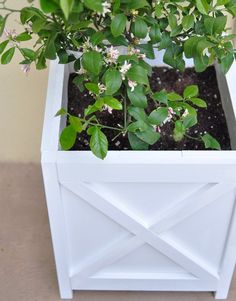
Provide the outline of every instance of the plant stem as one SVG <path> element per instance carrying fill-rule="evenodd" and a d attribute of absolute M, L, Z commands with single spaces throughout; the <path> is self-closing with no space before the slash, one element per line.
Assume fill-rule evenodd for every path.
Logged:
<path fill-rule="evenodd" d="M 183 135 L 190 139 L 195 140 L 200 142 L 202 140 L 199 138 L 193 137 L 187 134 Z"/>
<path fill-rule="evenodd" d="M 114 137 L 112 138 L 112 142 L 113 141 L 119 137 L 122 133 L 121 132 L 119 133 Z"/>
<path fill-rule="evenodd" d="M 117 131 L 122 132 L 123 132 L 123 129 L 119 128 L 117 128 L 109 126 L 104 125 L 97 123 L 89 122 L 85 119 L 81 119 L 82 121 L 88 124 L 93 126 L 97 126 L 108 129 Z"/>
<path fill-rule="evenodd" d="M 124 128 L 127 129 L 127 101 L 125 97 L 124 98 Z"/>

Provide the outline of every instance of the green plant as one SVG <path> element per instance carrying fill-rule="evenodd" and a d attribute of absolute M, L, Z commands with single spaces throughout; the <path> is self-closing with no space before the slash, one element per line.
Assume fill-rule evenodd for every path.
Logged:
<path fill-rule="evenodd" d="M 30 5 L 18 11 L 7 7 L 7 0 L 0 1 L 3 14 L 0 18 L 0 35 L 5 31 L 5 39 L 0 43 L 1 64 L 9 64 L 16 50 L 20 51 L 23 58 L 21 62 L 24 71 L 28 72 L 33 62 L 38 70 L 46 68 L 46 59 L 54 60 L 58 57 L 61 64 L 72 62 L 78 75 L 74 80 L 81 90 L 86 89 L 93 95 L 94 103 L 89 103 L 82 117 L 69 115 L 65 109 L 61 109 L 56 115 L 68 114 L 69 125 L 62 131 L 60 139 L 62 148 L 66 150 L 72 147 L 78 134 L 85 130 L 90 137 L 90 147 L 94 154 L 100 158 L 105 158 L 108 148 L 108 141 L 102 130 L 107 127 L 117 135 L 128 135 L 132 149 L 148 149 L 149 145 L 156 143 L 161 138 L 160 127 L 168 121 L 173 123 L 173 136 L 176 141 L 180 141 L 184 136 L 188 136 L 188 129 L 197 123 L 197 107 L 207 107 L 206 103 L 198 97 L 198 87 L 193 85 L 186 88 L 183 96 L 175 93 L 168 93 L 164 90 L 154 93 L 150 90 L 149 79 L 152 69 L 144 58 L 155 59 L 154 49 L 160 50 L 165 49 L 164 62 L 172 67 L 183 71 L 185 67 L 184 55 L 188 58 L 193 58 L 195 66 L 197 72 L 202 72 L 217 59 L 223 72 L 227 73 L 235 58 L 235 52 L 232 41 L 235 35 L 227 34 L 227 14 L 236 15 L 236 0 L 194 0 L 190 1 L 126 0 L 40 0 L 40 9 L 33 6 L 35 1 L 28 1 Z M 109 115 L 114 110 L 124 110 L 124 121 L 121 126 L 113 127 L 101 125 L 95 113 L 106 109 Z M 17 35 L 15 31 L 8 31 L 5 26 L 8 16 L 15 13 L 20 13 L 20 21 L 24 27 L 24 31 Z M 207 148 L 221 149 L 219 144 L 209 133 L 194 139 L 201 139 Z M 24 48 L 21 43 L 29 40 L 36 36 L 36 42 L 33 48 Z M 146 109 L 150 100 L 156 107 L 148 116 Z M 118 46 L 126 46 L 126 54 L 120 54 Z M 73 51 L 81 52 L 81 56 L 77 59 Z"/>

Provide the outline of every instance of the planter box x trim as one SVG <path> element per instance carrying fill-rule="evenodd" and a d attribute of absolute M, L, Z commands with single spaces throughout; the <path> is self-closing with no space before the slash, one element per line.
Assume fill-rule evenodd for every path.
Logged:
<path fill-rule="evenodd" d="M 227 183 L 210 184 L 207 190 L 202 188 L 197 192 L 185 198 L 167 210 L 151 224 L 147 225 L 139 218 L 122 206 L 113 196 L 108 199 L 99 193 L 99 189 L 96 189 L 96 185 L 91 184 L 67 182 L 61 184 L 75 194 L 115 222 L 126 229 L 130 232 L 123 240 L 116 243 L 101 254 L 98 253 L 90 262 L 86 262 L 86 266 L 75 267 L 71 276 L 76 278 L 81 283 L 86 281 L 86 279 L 106 266 L 111 264 L 138 248 L 147 243 L 156 250 L 160 252 L 182 267 L 188 272 L 192 274 L 194 279 L 203 280 L 207 280 L 213 282 L 217 282 L 219 278 L 218 271 L 215 270 L 203 260 L 190 253 L 180 245 L 163 237 L 162 234 L 196 212 L 200 210 L 225 194 L 233 189 L 235 185 Z M 154 225 L 157 231 L 153 232 Z"/>

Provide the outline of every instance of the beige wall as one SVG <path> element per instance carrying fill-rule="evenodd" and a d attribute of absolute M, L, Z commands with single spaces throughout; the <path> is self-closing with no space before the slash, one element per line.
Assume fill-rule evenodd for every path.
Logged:
<path fill-rule="evenodd" d="M 0 66 L 0 102 L 1 106 L 0 131 L 0 161 L 40 162 L 40 144 L 42 128 L 44 107 L 47 84 L 47 71 L 38 71 L 32 70 L 27 78 L 24 74 L 23 74 L 18 64 L 19 56 L 14 59 L 10 65 L 6 66 Z M 26 1 L 12 0 L 8 0 L 9 5 L 15 8 L 27 3 Z M 19 26 L 15 20 L 17 17 L 13 17 L 8 26 L 9 28 L 15 28 L 19 31 L 20 30 Z"/>
<path fill-rule="evenodd" d="M 47 71 L 38 71 L 32 70 L 28 76 L 25 76 L 21 70 L 18 63 L 21 58 L 20 56 L 16 56 L 12 63 L 6 66 L 0 65 L 0 101 L 1 107 L 0 130 L 0 161 L 12 161 L 35 162 L 39 162 L 40 158 L 40 145 L 44 107 L 47 83 Z M 8 24 L 7 28 L 11 29 L 16 28 L 17 32 L 21 32 L 21 27 L 17 24 L 15 15 Z M 27 3 L 26 1 L 12 0 L 8 0 L 9 6 L 16 8 Z"/>

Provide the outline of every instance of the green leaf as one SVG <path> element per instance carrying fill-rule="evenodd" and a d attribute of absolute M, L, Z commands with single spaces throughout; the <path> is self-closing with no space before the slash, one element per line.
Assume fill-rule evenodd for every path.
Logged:
<path fill-rule="evenodd" d="M 82 64 L 85 69 L 89 72 L 95 75 L 99 75 L 99 74 L 101 71 L 103 63 L 102 55 L 99 52 L 95 51 L 91 51 L 83 54 L 82 60 Z"/>
<path fill-rule="evenodd" d="M 169 14 L 168 16 L 168 20 L 171 30 L 174 30 L 178 25 L 176 16 L 173 14 Z"/>
<path fill-rule="evenodd" d="M 170 37 L 170 34 L 166 32 L 163 32 L 159 46 L 158 50 L 159 49 L 160 50 L 165 49 L 171 45 L 172 43 L 172 41 Z"/>
<path fill-rule="evenodd" d="M 150 145 L 152 145 L 156 143 L 160 138 L 161 137 L 159 133 L 155 131 L 156 130 L 152 127 L 149 128 L 145 131 L 136 131 L 135 134 L 137 137 L 146 143 Z"/>
<path fill-rule="evenodd" d="M 161 32 L 158 24 L 153 24 L 150 29 L 149 35 L 152 43 L 155 44 L 161 41 Z"/>
<path fill-rule="evenodd" d="M 67 111 L 63 108 L 61 108 L 55 115 L 55 117 L 61 116 L 67 114 Z"/>
<path fill-rule="evenodd" d="M 225 16 L 220 16 L 218 17 L 206 17 L 204 20 L 204 25 L 207 33 L 211 35 L 220 34 L 224 31 L 227 21 L 227 17 Z"/>
<path fill-rule="evenodd" d="M 36 53 L 32 50 L 27 48 L 21 48 L 20 50 L 24 57 L 29 59 L 33 61 L 35 60 L 37 56 L 36 57 Z"/>
<path fill-rule="evenodd" d="M 155 125 L 159 125 L 163 123 L 163 121 L 165 121 L 168 116 L 168 108 L 164 107 L 166 108 L 162 107 L 164 108 L 159 108 L 153 111 L 152 112 L 149 116 L 148 119 L 151 124 Z"/>
<path fill-rule="evenodd" d="M 133 33 L 135 37 L 137 37 L 141 39 L 146 37 L 148 32 L 148 27 L 146 23 L 141 17 L 137 17 L 137 19 L 136 17 L 133 24 L 132 25 L 132 29 L 131 27 L 132 33 Z"/>
<path fill-rule="evenodd" d="M 121 35 L 117 37 L 115 37 L 111 34 L 107 36 L 107 40 L 112 44 L 110 45 L 119 46 L 125 46 L 127 47 L 129 45 L 126 39 L 123 35 Z"/>
<path fill-rule="evenodd" d="M 149 145 L 150 144 L 146 143 L 140 139 L 134 134 L 130 132 L 129 131 L 128 136 L 129 142 L 131 146 L 132 149 L 135 150 L 148 150 L 149 146 Z"/>
<path fill-rule="evenodd" d="M 207 108 L 207 103 L 203 100 L 199 98 L 191 98 L 190 101 L 195 105 L 201 108 Z"/>
<path fill-rule="evenodd" d="M 208 0 L 196 0 L 196 4 L 197 8 L 198 9 L 200 13 L 207 15 L 209 10 L 209 5 L 207 1 Z"/>
<path fill-rule="evenodd" d="M 98 84 L 92 83 L 86 83 L 85 86 L 87 89 L 96 95 L 100 94 L 99 93 L 99 89 Z"/>
<path fill-rule="evenodd" d="M 127 128 L 128 132 L 133 132 L 133 133 L 137 131 L 138 130 L 142 132 L 147 130 L 148 129 L 150 125 L 144 121 L 143 120 L 139 120 L 134 122 L 133 122 L 129 124 Z"/>
<path fill-rule="evenodd" d="M 113 36 L 116 37 L 120 36 L 124 32 L 126 25 L 127 21 L 127 17 L 123 14 L 117 14 L 113 19 L 111 23 L 111 31 Z"/>
<path fill-rule="evenodd" d="M 149 84 L 147 70 L 142 67 L 138 65 L 131 67 L 127 73 L 128 78 L 138 83 L 147 85 Z"/>
<path fill-rule="evenodd" d="M 40 5 L 44 13 L 51 13 L 53 12 L 59 7 L 57 3 L 55 2 L 57 1 L 49 0 L 40 0 Z"/>
<path fill-rule="evenodd" d="M 133 61 L 137 63 L 138 63 L 139 60 L 137 56 L 135 55 L 120 55 L 117 60 L 117 63 L 124 63 L 126 61 L 131 60 L 129 61 Z"/>
<path fill-rule="evenodd" d="M 182 21 L 182 25 L 185 30 L 188 30 L 194 26 L 194 16 L 192 15 L 187 15 L 183 17 Z"/>
<path fill-rule="evenodd" d="M 153 94 L 153 99 L 159 102 L 160 103 L 166 104 L 167 106 L 168 102 L 168 96 L 166 92 L 164 91 L 159 91 L 161 92 L 157 92 Z"/>
<path fill-rule="evenodd" d="M 8 15 L 7 15 L 4 17 L 3 18 L 0 14 L 0 38 L 2 36 L 5 26 Z"/>
<path fill-rule="evenodd" d="M 228 72 L 234 61 L 234 57 L 233 53 L 228 53 L 227 55 L 222 58 L 221 59 L 220 63 L 220 67 L 223 73 L 226 74 Z"/>
<path fill-rule="evenodd" d="M 89 105 L 84 111 L 84 115 L 87 116 L 92 114 L 100 110 L 102 108 L 98 108 L 97 104 L 93 104 L 95 105 Z"/>
<path fill-rule="evenodd" d="M 125 7 L 127 7 L 129 9 L 138 9 L 142 8 L 146 6 L 149 6 L 149 3 L 145 0 L 124 0 L 122 1 L 125 5 Z"/>
<path fill-rule="evenodd" d="M 9 40 L 5 40 L 7 41 L 2 41 L 4 42 L 0 43 L 0 53 L 1 55 L 4 51 L 9 42 Z"/>
<path fill-rule="evenodd" d="M 194 37 L 196 36 L 188 38 L 184 44 L 184 51 L 185 55 L 187 58 L 191 58 L 194 57 L 196 49 L 198 42 L 202 39 L 199 37 Z"/>
<path fill-rule="evenodd" d="M 107 105 L 113 109 L 116 110 L 122 110 L 123 107 L 120 101 L 115 98 L 114 98 L 110 96 L 106 96 L 102 98 L 102 99 L 106 105 Z"/>
<path fill-rule="evenodd" d="M 84 0 L 84 3 L 86 7 L 94 11 L 101 12 L 102 12 L 102 1 L 100 0 Z"/>
<path fill-rule="evenodd" d="M 197 122 L 197 116 L 195 115 L 190 115 L 190 114 L 186 116 L 183 119 L 183 126 L 187 129 L 191 127 L 192 127 L 197 124 L 198 120 Z"/>
<path fill-rule="evenodd" d="M 101 32 L 97 32 L 92 35 L 90 40 L 93 45 L 95 46 L 102 42 L 104 39 L 104 34 Z"/>
<path fill-rule="evenodd" d="M 50 36 L 47 41 L 45 50 L 44 54 L 45 58 L 52 60 L 56 59 L 56 53 L 55 40 L 57 36 L 57 34 L 54 34 Z"/>
<path fill-rule="evenodd" d="M 144 109 L 142 108 L 137 107 L 133 106 L 130 106 L 128 109 L 128 113 L 134 118 L 137 120 L 141 120 L 145 121 L 147 120 L 147 116 Z"/>
<path fill-rule="evenodd" d="M 81 133 L 83 129 L 83 125 L 82 124 L 81 119 L 75 116 L 71 116 L 70 114 L 69 119 L 69 121 L 71 125 L 75 131 Z"/>
<path fill-rule="evenodd" d="M 103 159 L 106 157 L 108 149 L 108 141 L 105 135 L 101 130 L 101 129 L 95 126 L 93 129 L 92 134 L 90 141 L 90 147 L 94 155 L 101 159 Z"/>
<path fill-rule="evenodd" d="M 179 101 L 183 100 L 183 97 L 180 95 L 174 92 L 170 92 L 172 93 L 168 93 L 167 96 L 168 100 L 173 101 Z"/>
<path fill-rule="evenodd" d="M 32 39 L 31 35 L 29 33 L 25 32 L 24 32 L 20 34 L 14 39 L 17 41 L 27 41 Z"/>
<path fill-rule="evenodd" d="M 42 51 L 38 58 L 37 63 L 36 61 L 36 66 L 37 70 L 41 70 L 46 68 L 47 67 L 46 64 L 46 59 L 44 55 L 44 52 Z"/>
<path fill-rule="evenodd" d="M 60 144 L 63 150 L 68 150 L 72 148 L 76 140 L 77 134 L 75 130 L 72 125 L 65 127 L 62 132 L 60 136 Z"/>
<path fill-rule="evenodd" d="M 164 62 L 174 68 L 178 69 L 183 72 L 185 68 L 185 62 L 183 58 L 183 52 L 182 48 L 174 43 L 172 43 L 172 44 L 168 46 L 164 55 L 163 60 Z"/>
<path fill-rule="evenodd" d="M 1 60 L 1 64 L 5 65 L 6 64 L 10 63 L 10 62 L 12 59 L 14 55 L 15 51 L 15 47 L 13 47 L 9 49 L 2 55 Z"/>
<path fill-rule="evenodd" d="M 68 19 L 71 12 L 74 4 L 74 0 L 60 0 L 60 5 L 63 12 L 66 18 L 67 19 Z"/>
<path fill-rule="evenodd" d="M 22 9 L 20 15 L 20 19 L 22 23 L 23 24 L 24 24 L 33 19 L 38 20 L 36 19 L 41 19 L 42 21 L 46 21 L 46 18 L 44 14 L 40 9 L 33 7 L 26 7 Z M 49 2 L 46 0 L 43 1 L 47 3 Z"/>
<path fill-rule="evenodd" d="M 141 51 L 141 53 L 144 53 L 145 54 L 147 58 L 151 59 L 155 59 L 155 54 L 153 49 L 153 45 L 149 43 L 145 44 L 140 44 L 135 47 Z"/>
<path fill-rule="evenodd" d="M 145 61 L 144 60 L 140 60 L 139 62 L 139 66 L 140 66 L 146 70 L 148 76 L 152 76 L 152 66 Z"/>
<path fill-rule="evenodd" d="M 187 87 L 186 87 L 184 91 L 184 98 L 187 99 L 188 99 L 198 96 L 199 92 L 198 86 L 196 85 L 191 85 Z"/>
<path fill-rule="evenodd" d="M 209 149 L 207 148 L 219 150 L 221 149 L 221 147 L 218 141 L 213 137 L 209 134 L 205 134 L 204 136 L 201 136 L 202 141 L 203 140 L 205 147 L 205 148 Z"/>
<path fill-rule="evenodd" d="M 122 84 L 122 82 L 121 75 L 119 71 L 115 69 L 108 69 L 105 74 L 105 78 L 106 92 L 107 95 L 112 95 L 116 93 L 120 88 Z"/>
<path fill-rule="evenodd" d="M 133 105 L 137 107 L 143 108 L 147 108 L 147 98 L 145 94 L 144 95 L 144 90 L 143 86 L 139 85 L 134 88 L 134 92 L 133 90 L 132 92 L 130 88 L 127 89 L 127 93 L 130 100 Z"/>
<path fill-rule="evenodd" d="M 149 6 L 149 3 L 145 0 L 123 0 L 123 3 L 125 3 L 125 6 L 129 9 L 134 9 L 134 10 L 146 7 L 147 6 Z"/>

